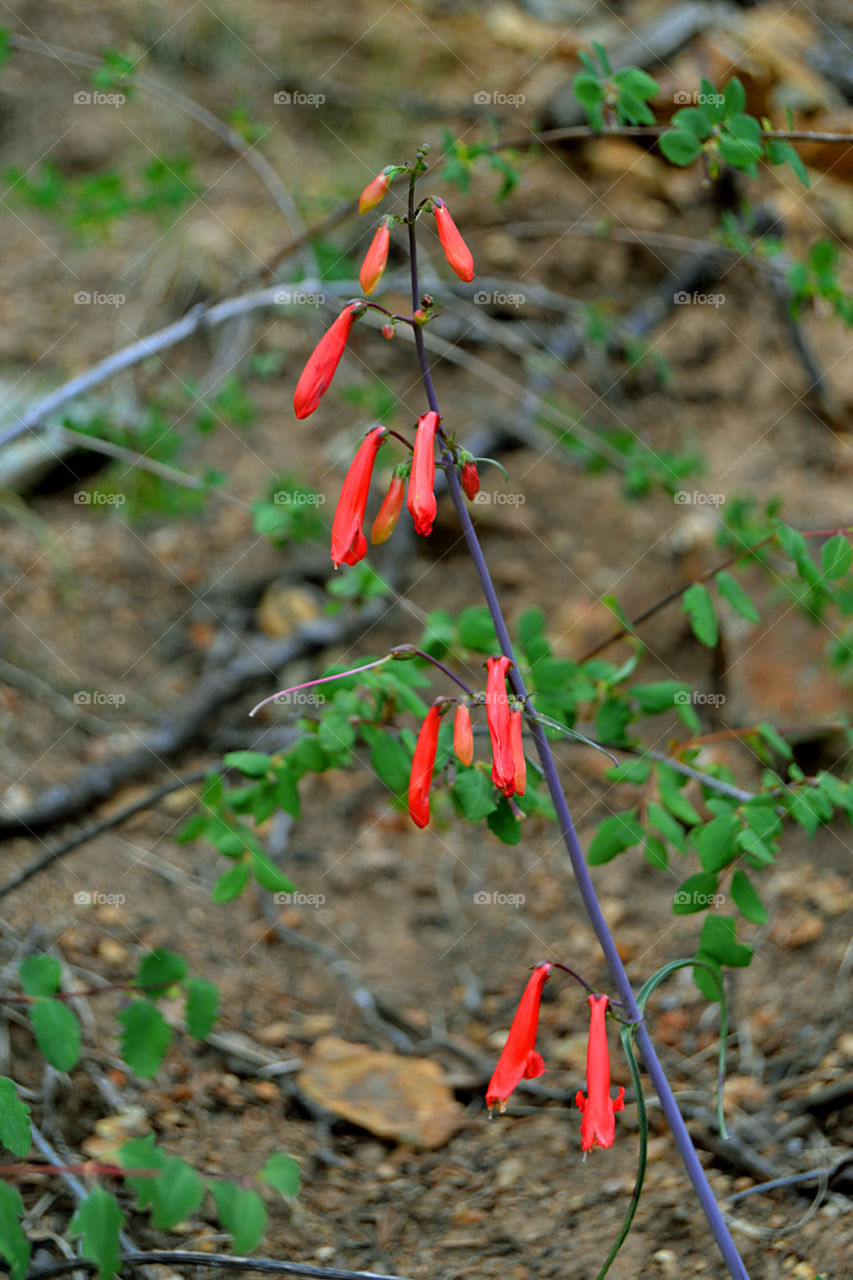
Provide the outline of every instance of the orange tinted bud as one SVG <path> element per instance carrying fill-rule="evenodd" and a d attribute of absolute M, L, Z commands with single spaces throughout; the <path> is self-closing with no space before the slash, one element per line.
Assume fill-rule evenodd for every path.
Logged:
<path fill-rule="evenodd" d="M 417 308 L 413 313 L 412 318 L 416 324 L 421 325 L 421 326 L 426 323 L 429 317 L 427 312 L 422 308 Z"/>
<path fill-rule="evenodd" d="M 294 408 L 297 418 L 302 419 L 313 413 L 330 384 L 342 355 L 356 316 L 363 311 L 364 304 L 350 303 L 341 313 L 317 345 L 303 368 L 294 393 Z"/>
<path fill-rule="evenodd" d="M 408 508 L 412 515 L 416 533 L 422 536 L 429 536 L 438 509 L 434 492 L 435 476 L 435 433 L 441 417 L 437 412 L 432 411 L 420 416 L 416 432 L 407 500 Z"/>
<path fill-rule="evenodd" d="M 461 763 L 466 766 L 470 766 L 473 761 L 474 750 L 472 726 L 470 712 L 467 706 L 463 703 L 459 703 L 456 710 L 454 724 L 454 751 Z"/>
<path fill-rule="evenodd" d="M 472 254 L 458 230 L 444 202 L 438 198 L 433 198 L 433 211 L 436 221 L 436 228 L 447 262 L 462 281 L 470 282 L 474 275 L 474 266 Z"/>
<path fill-rule="evenodd" d="M 389 538 L 395 527 L 401 513 L 405 496 L 405 481 L 403 477 L 395 472 L 391 479 L 390 486 L 372 526 L 371 541 L 375 546 L 383 543 Z"/>
<path fill-rule="evenodd" d="M 478 471 L 476 464 L 472 457 L 463 463 L 460 480 L 462 488 L 469 500 L 473 500 L 479 491 L 480 483 Z"/>
<path fill-rule="evenodd" d="M 368 212 L 378 205 L 384 197 L 389 187 L 393 167 L 387 167 L 365 187 L 360 196 L 358 212 L 362 214 Z"/>
<path fill-rule="evenodd" d="M 386 221 L 378 227 L 364 260 L 360 273 L 360 282 L 364 293 L 369 296 L 375 289 L 385 269 L 388 256 L 390 240 L 390 223 Z"/>
<path fill-rule="evenodd" d="M 390 324 L 386 324 L 381 328 L 381 333 L 384 338 L 391 341 L 395 336 L 396 329 L 394 325 Z"/>
<path fill-rule="evenodd" d="M 413 758 L 408 793 L 408 804 L 410 816 L 417 826 L 423 828 L 428 824 L 430 815 L 429 802 L 429 794 L 437 749 L 439 725 L 442 706 L 439 702 L 431 707 L 420 729 Z"/>
<path fill-rule="evenodd" d="M 512 751 L 510 714 L 505 675 L 512 664 L 509 658 L 502 656 L 486 660 L 487 674 L 486 713 L 493 754 L 492 781 L 507 796 L 511 796 L 515 789 L 516 766 Z"/>

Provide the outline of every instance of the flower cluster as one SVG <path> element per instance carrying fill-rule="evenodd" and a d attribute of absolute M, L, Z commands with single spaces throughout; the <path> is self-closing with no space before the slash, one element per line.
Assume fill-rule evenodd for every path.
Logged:
<path fill-rule="evenodd" d="M 487 721 L 492 749 L 491 779 L 507 798 L 524 794 L 526 787 L 526 764 L 523 745 L 521 707 L 512 707 L 506 684 L 507 673 L 512 664 L 509 658 L 502 656 L 487 659 L 487 688 L 485 699 Z M 447 698 L 437 698 L 420 729 L 410 775 L 409 812 L 414 822 L 422 828 L 429 822 L 429 792 L 437 751 L 440 716 L 452 700 Z M 459 700 L 454 719 L 453 750 L 460 762 L 467 767 L 472 765 L 474 756 L 473 733 L 469 705 Z"/>
<path fill-rule="evenodd" d="M 551 963 L 541 963 L 535 966 L 521 999 L 504 1046 L 486 1092 L 486 1102 L 490 1112 L 495 1105 L 501 1113 L 505 1111 L 508 1098 L 522 1079 L 538 1078 L 546 1071 L 543 1057 L 535 1048 L 541 998 L 544 985 L 553 967 Z M 588 1001 L 591 1013 L 587 1053 L 587 1095 L 578 1090 L 575 1101 L 582 1113 L 581 1144 L 584 1154 L 596 1147 L 609 1148 L 615 1140 L 615 1113 L 624 1109 L 624 1088 L 620 1087 L 616 1100 L 610 1097 L 610 1067 L 605 1016 L 610 999 L 605 995 L 591 995 Z"/>

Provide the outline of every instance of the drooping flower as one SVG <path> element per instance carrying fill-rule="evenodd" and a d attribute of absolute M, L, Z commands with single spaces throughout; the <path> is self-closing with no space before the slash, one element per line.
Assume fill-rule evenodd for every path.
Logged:
<path fill-rule="evenodd" d="M 524 795 L 526 788 L 526 764 L 523 745 L 522 724 L 523 711 L 519 708 L 510 711 L 510 741 L 515 770 L 514 777 L 514 794 L 519 795 Z"/>
<path fill-rule="evenodd" d="M 474 266 L 472 254 L 457 228 L 444 201 L 434 196 L 432 206 L 436 221 L 436 228 L 447 262 L 462 281 L 470 282 L 474 275 Z"/>
<path fill-rule="evenodd" d="M 474 750 L 472 726 L 469 708 L 463 701 L 457 704 L 454 722 L 454 736 L 453 745 L 455 754 L 463 765 L 470 766 L 473 761 Z"/>
<path fill-rule="evenodd" d="M 552 968 L 551 963 L 540 963 L 535 967 L 526 987 L 510 1027 L 509 1033 L 486 1092 L 486 1103 L 490 1111 L 495 1104 L 502 1113 L 506 1108 L 506 1101 L 522 1079 L 536 1078 L 545 1072 L 544 1058 L 534 1048 L 537 1033 L 540 1003 L 544 984 Z"/>
<path fill-rule="evenodd" d="M 437 749 L 439 726 L 443 705 L 443 701 L 436 701 L 430 708 L 419 732 L 411 767 L 408 795 L 408 805 L 410 816 L 418 827 L 423 828 L 427 826 L 430 817 L 429 794 Z"/>
<path fill-rule="evenodd" d="M 425 537 L 431 533 L 437 509 L 437 505 L 434 491 L 435 477 L 435 435 L 441 416 L 432 411 L 420 416 L 416 432 L 407 500 L 408 508 L 413 518 L 416 533 Z"/>
<path fill-rule="evenodd" d="M 321 398 L 329 387 L 344 350 L 355 319 L 363 312 L 364 304 L 352 301 L 344 309 L 317 345 L 303 368 L 294 393 L 294 408 L 297 418 L 302 419 L 314 412 Z"/>
<path fill-rule="evenodd" d="M 576 1095 L 576 1103 L 582 1112 L 582 1149 L 585 1153 L 597 1146 L 604 1148 L 611 1147 L 615 1138 L 615 1113 L 624 1109 L 624 1088 L 620 1086 L 617 1098 L 613 1100 L 610 1095 L 610 1067 L 606 1026 L 606 1014 L 609 998 L 605 995 L 591 995 L 588 1000 L 591 1012 L 587 1059 L 587 1097 L 579 1090 Z"/>
<path fill-rule="evenodd" d="M 469 500 L 473 501 L 479 491 L 480 483 L 478 470 L 473 456 L 469 454 L 463 454 L 460 478 L 461 487 Z"/>
<path fill-rule="evenodd" d="M 506 796 L 511 796 L 515 790 L 516 766 L 512 748 L 510 710 L 506 686 L 506 673 L 513 664 L 509 658 L 503 656 L 486 659 L 487 675 L 486 712 L 492 748 L 493 762 L 491 777 L 496 786 L 500 788 Z"/>
<path fill-rule="evenodd" d="M 387 427 L 379 426 L 370 431 L 364 438 L 346 475 L 333 519 L 331 538 L 331 557 L 336 569 L 342 563 L 353 565 L 359 562 L 366 554 L 367 546 L 362 528 L 373 467 L 378 449 L 387 437 Z"/>
<path fill-rule="evenodd" d="M 372 240 L 362 265 L 360 273 L 360 282 L 365 295 L 370 295 L 375 289 L 386 267 L 389 249 L 391 219 L 386 219 L 380 224 Z"/>
<path fill-rule="evenodd" d="M 362 214 L 368 212 L 378 205 L 384 197 L 388 190 L 391 178 L 395 170 L 395 166 L 387 166 L 365 187 L 360 196 L 358 212 Z"/>
<path fill-rule="evenodd" d="M 383 543 L 391 536 L 401 513 L 405 497 L 407 464 L 400 464 L 393 473 L 388 491 L 374 520 L 371 532 L 371 541 L 375 546 Z"/>

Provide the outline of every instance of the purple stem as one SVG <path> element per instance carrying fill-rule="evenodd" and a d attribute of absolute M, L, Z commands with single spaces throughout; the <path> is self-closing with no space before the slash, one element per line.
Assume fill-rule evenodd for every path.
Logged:
<path fill-rule="evenodd" d="M 558 824 L 584 905 L 623 1005 L 627 1021 L 635 1025 L 635 1033 L 648 1074 L 654 1085 L 683 1162 L 732 1279 L 749 1280 L 748 1273 L 715 1198 L 646 1027 L 612 935 L 602 912 L 561 784 L 550 744 L 539 721 L 525 711 L 556 813 Z M 491 576 L 461 489 L 458 474 L 445 447 L 444 467 L 450 494 L 494 624 L 502 653 L 515 664 L 507 675 L 514 693 L 526 701 L 528 694 L 515 661 L 514 652 Z M 409 235 L 413 309 L 417 308 L 419 295 L 414 216 L 414 192 L 416 177 L 412 172 L 409 191 Z M 431 410 L 439 412 L 420 327 L 413 329 L 422 379 Z"/>

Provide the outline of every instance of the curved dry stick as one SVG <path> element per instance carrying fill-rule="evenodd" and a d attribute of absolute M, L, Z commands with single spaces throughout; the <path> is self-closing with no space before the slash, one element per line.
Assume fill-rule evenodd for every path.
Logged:
<path fill-rule="evenodd" d="M 122 1253 L 121 1260 L 123 1267 L 158 1265 L 193 1267 L 218 1267 L 244 1272 L 255 1272 L 266 1275 L 283 1275 L 313 1277 L 317 1280 L 408 1280 L 405 1276 L 351 1270 L 340 1268 L 326 1268 L 262 1257 L 252 1257 L 184 1251 L 154 1250 L 145 1252 Z M 75 1258 L 29 1272 L 26 1280 L 46 1280 L 76 1270 L 98 1271 L 100 1265 L 92 1259 Z"/>

